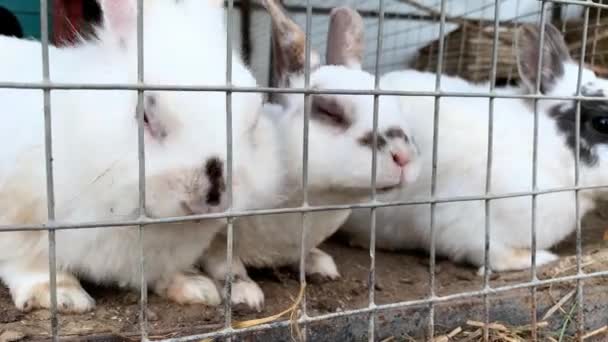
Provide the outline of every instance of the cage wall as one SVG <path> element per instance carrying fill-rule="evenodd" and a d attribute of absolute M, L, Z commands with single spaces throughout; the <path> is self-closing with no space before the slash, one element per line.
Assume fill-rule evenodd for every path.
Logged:
<path fill-rule="evenodd" d="M 383 34 L 383 48 L 381 54 L 380 73 L 409 67 L 413 63 L 421 48 L 439 37 L 439 25 L 440 1 L 433 0 L 411 1 L 387 0 L 384 6 L 385 16 Z M 329 13 L 333 7 L 350 6 L 360 11 L 365 21 L 365 37 L 366 51 L 364 67 L 367 71 L 373 72 L 375 63 L 378 21 L 378 1 L 318 1 L 312 0 L 311 5 L 313 10 L 311 36 L 313 48 L 324 58 Z M 270 54 L 270 22 L 267 14 L 254 5 L 251 33 L 254 48 L 252 66 L 261 84 L 268 84 L 268 78 Z M 447 0 L 446 5 L 446 18 L 461 18 L 473 21 L 479 20 L 490 23 L 494 18 L 494 1 L 486 0 L 467 0 L 457 1 Z M 532 0 L 500 0 L 500 22 L 538 22 L 540 13 L 540 2 Z M 302 28 L 306 22 L 306 4 L 300 1 L 284 1 L 287 11 Z M 581 18 L 583 11 L 581 6 L 569 5 L 562 5 L 560 16 L 565 19 Z M 457 20 L 448 20 L 445 26 L 446 34 L 458 28 Z M 545 7 L 548 17 L 554 13 L 554 6 L 548 3 Z M 458 55 L 459 51 L 446 50 L 450 56 Z"/>

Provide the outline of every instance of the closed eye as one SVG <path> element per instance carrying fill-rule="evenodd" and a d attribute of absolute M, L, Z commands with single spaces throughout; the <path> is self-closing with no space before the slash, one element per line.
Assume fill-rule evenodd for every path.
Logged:
<path fill-rule="evenodd" d="M 330 97 L 315 95 L 317 96 L 313 96 L 311 116 L 313 118 L 329 124 L 347 129 L 351 124 L 346 112 L 342 105 L 334 98 Z"/>
<path fill-rule="evenodd" d="M 407 141 L 407 137 L 405 133 L 401 128 L 397 127 L 392 127 L 394 128 L 389 128 L 385 133 L 388 138 L 405 138 Z"/>
<path fill-rule="evenodd" d="M 341 126 L 345 124 L 346 122 L 345 118 L 344 117 L 340 115 L 327 110 L 322 107 L 317 107 L 316 112 L 320 115 L 325 117 L 329 120 L 336 124 Z"/>

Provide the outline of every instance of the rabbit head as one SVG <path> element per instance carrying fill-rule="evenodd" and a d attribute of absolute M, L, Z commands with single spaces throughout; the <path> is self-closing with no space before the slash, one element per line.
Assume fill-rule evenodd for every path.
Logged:
<path fill-rule="evenodd" d="M 572 59 L 563 37 L 557 28 L 547 23 L 545 27 L 542 47 L 540 36 L 541 31 L 539 27 L 527 24 L 521 26 L 518 32 L 517 42 L 518 48 L 518 65 L 523 87 L 527 93 L 535 93 L 538 81 L 541 94 L 552 96 L 572 96 L 576 94 L 579 74 L 579 63 Z M 581 86 L 580 93 L 584 96 L 602 97 L 606 100 L 580 100 L 580 157 L 582 169 L 588 177 L 583 181 L 591 181 L 597 185 L 606 180 L 602 175 L 600 164 L 607 162 L 608 154 L 608 96 L 608 80 L 597 77 L 593 71 L 587 66 L 583 66 L 581 72 Z M 542 99 L 538 101 L 539 111 L 547 113 L 549 117 L 555 120 L 558 132 L 564 136 L 566 144 L 574 155 L 576 151 L 576 122 L 577 100 Z M 537 81 L 539 53 L 543 53 L 540 74 L 541 79 Z"/>
<path fill-rule="evenodd" d="M 222 92 L 153 90 L 144 92 L 143 102 L 146 154 L 147 206 L 151 216 L 171 216 L 179 214 L 198 214 L 224 211 L 227 207 L 227 111 L 226 94 Z M 145 1 L 143 12 L 143 68 L 145 85 L 210 86 L 223 86 L 227 85 L 226 36 L 224 21 L 224 10 L 217 1 L 183 0 L 179 1 Z M 277 183 L 273 168 L 254 182 L 239 179 L 253 157 L 265 161 L 273 154 L 267 151 L 260 156 L 255 148 L 271 138 L 257 128 L 269 126 L 259 123 L 262 106 L 262 94 L 235 92 L 231 98 L 233 144 L 234 208 L 243 208 L 264 202 L 260 196 L 237 195 L 258 189 L 267 189 Z M 137 0 L 99 0 L 105 24 L 97 30 L 96 52 L 103 51 L 108 66 L 109 80 L 137 83 Z M 109 91 L 104 94 L 92 91 L 91 102 L 104 102 L 104 117 L 99 119 L 111 124 L 96 128 L 115 141 L 129 140 L 129 148 L 135 145 L 137 93 L 125 91 Z M 236 54 L 232 59 L 232 86 L 256 87 L 255 79 Z M 122 174 L 126 189 L 137 185 L 137 166 Z M 120 126 L 130 128 L 119 138 L 113 127 Z"/>
<path fill-rule="evenodd" d="M 374 95 L 365 95 L 312 94 L 310 98 L 310 107 L 308 145 L 309 187 L 314 190 L 328 189 L 332 191 L 369 193 L 371 185 L 374 115 Z M 326 65 L 320 65 L 318 54 L 311 50 L 310 65 L 310 89 L 319 89 L 374 90 L 374 77 L 361 69 L 363 53 L 363 22 L 357 11 L 342 6 L 331 11 L 327 47 Z M 390 189 L 413 181 L 417 176 L 419 168 L 418 151 L 409 128 L 402 115 L 397 97 L 380 96 L 378 100 L 377 151 L 377 189 Z M 280 87 L 305 88 L 305 34 L 292 20 L 288 18 L 274 1 L 267 0 L 265 4 L 272 18 L 273 25 L 274 73 Z M 305 97 L 301 94 L 285 94 L 279 99 L 285 110 L 286 134 L 289 163 L 289 175 L 301 178 L 303 149 L 303 126 L 305 107 Z"/>

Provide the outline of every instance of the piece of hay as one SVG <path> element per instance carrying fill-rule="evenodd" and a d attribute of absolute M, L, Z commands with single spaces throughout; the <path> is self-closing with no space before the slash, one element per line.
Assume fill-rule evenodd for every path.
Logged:
<path fill-rule="evenodd" d="M 490 323 L 486 325 L 485 323 L 477 321 L 476 321 L 469 320 L 465 323 L 470 326 L 483 328 L 485 326 L 489 329 L 491 330 L 508 331 L 507 327 L 502 324 L 496 323 Z"/>
<path fill-rule="evenodd" d="M 270 316 L 262 318 L 238 322 L 234 322 L 232 325 L 233 328 L 238 329 L 242 329 L 264 324 L 270 323 L 277 320 L 285 315 L 290 314 L 290 320 L 292 328 L 292 337 L 295 341 L 294 332 L 295 328 L 295 333 L 301 341 L 301 334 L 297 325 L 297 316 L 298 308 L 304 296 L 305 292 L 306 285 L 302 284 L 299 291 L 298 295 L 295 300 L 289 308 L 277 314 Z M 214 340 L 210 338 L 199 340 L 199 342 L 213 342 Z"/>
<path fill-rule="evenodd" d="M 299 293 L 294 303 L 287 309 L 277 314 L 267 317 L 256 319 L 238 322 L 233 322 L 233 328 L 240 329 L 255 326 L 272 322 L 290 313 L 290 318 L 292 323 L 296 323 L 297 319 L 296 315 L 298 307 L 302 301 L 305 291 L 306 285 L 301 285 Z"/>
<path fill-rule="evenodd" d="M 597 329 L 582 336 L 582 340 L 597 336 L 597 335 L 604 334 L 608 333 L 608 325 L 601 328 Z"/>
<path fill-rule="evenodd" d="M 546 312 L 542 319 L 543 321 L 548 319 L 549 318 L 557 311 L 561 309 L 562 309 L 562 307 L 569 299 L 573 297 L 576 292 L 576 290 L 571 290 L 570 292 L 563 297 L 553 306 Z"/>

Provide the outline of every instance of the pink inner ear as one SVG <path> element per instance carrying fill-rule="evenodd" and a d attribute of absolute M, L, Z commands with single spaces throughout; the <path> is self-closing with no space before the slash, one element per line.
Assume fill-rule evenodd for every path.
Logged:
<path fill-rule="evenodd" d="M 137 12 L 137 0 L 100 0 L 100 4 L 102 8 L 107 27 L 122 38 L 136 28 Z"/>

